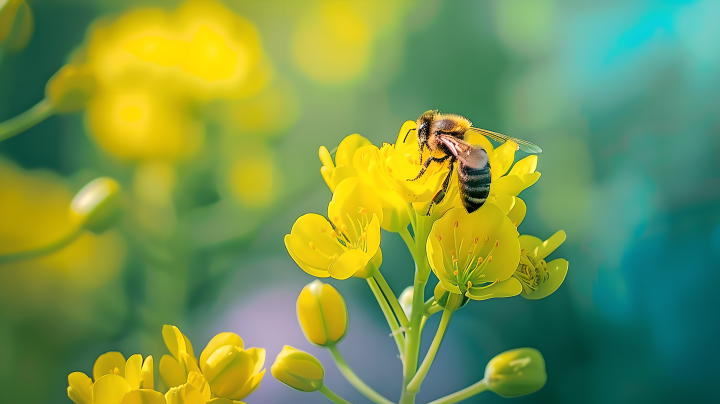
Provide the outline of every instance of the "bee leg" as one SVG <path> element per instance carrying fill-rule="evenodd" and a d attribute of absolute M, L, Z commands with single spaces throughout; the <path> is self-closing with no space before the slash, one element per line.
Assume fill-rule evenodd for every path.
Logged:
<path fill-rule="evenodd" d="M 438 158 L 431 156 L 427 158 L 422 167 L 420 172 L 415 178 L 407 180 L 410 181 L 414 181 L 420 178 L 424 174 L 431 163 L 431 162 L 435 161 L 436 162 L 441 163 L 447 160 L 450 156 L 451 155 L 446 155 L 446 156 L 439 158 Z"/>
<path fill-rule="evenodd" d="M 430 216 L 431 212 L 433 206 L 438 204 L 443 201 L 446 195 L 450 182 L 452 175 L 455 162 L 456 158 L 452 158 L 450 162 L 450 168 L 448 174 L 445 179 L 442 185 L 441 189 L 435 196 L 431 202 L 428 209 L 426 216 Z M 446 156 L 445 159 L 451 156 Z"/>

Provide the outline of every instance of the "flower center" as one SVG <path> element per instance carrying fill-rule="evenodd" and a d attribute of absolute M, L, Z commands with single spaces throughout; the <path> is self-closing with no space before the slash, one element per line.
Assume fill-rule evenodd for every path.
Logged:
<path fill-rule="evenodd" d="M 481 239 L 476 236 L 469 244 L 469 246 L 464 246 L 466 240 L 463 238 L 458 239 L 457 230 L 460 224 L 456 221 L 453 227 L 453 243 L 454 249 L 450 250 L 450 254 L 451 262 L 446 262 L 447 266 L 451 268 L 458 286 L 463 294 L 472 287 L 478 288 L 486 288 L 500 281 L 497 279 L 486 279 L 485 269 L 492 260 L 492 254 L 495 248 L 499 247 L 499 240 L 495 240 L 490 246 L 489 250 L 485 248 L 486 244 L 490 243 L 490 237 L 486 236 Z M 447 259 L 447 255 L 443 250 L 442 255 Z M 440 242 L 442 237 L 437 236 Z M 488 251 L 483 253 L 483 250 Z"/>
<path fill-rule="evenodd" d="M 359 250 L 367 253 L 368 238 L 367 231 L 371 220 L 366 209 L 361 206 L 358 210 L 359 215 L 354 219 L 348 214 L 346 214 L 347 219 L 344 223 L 340 221 L 340 217 L 333 217 L 330 221 L 331 228 L 320 227 L 320 231 L 342 246 L 344 251 L 353 250 Z M 340 256 L 337 254 L 330 256 L 324 253 L 310 241 L 310 248 L 327 258 L 334 260 Z M 345 223 L 349 224 L 353 227 L 348 227 Z"/>
<path fill-rule="evenodd" d="M 547 265 L 545 260 L 541 260 L 535 264 L 527 255 L 526 251 L 522 250 L 519 264 L 513 276 L 520 281 L 525 292 L 530 293 L 538 288 L 540 284 L 541 284 L 549 279 L 549 273 L 546 266 Z"/>

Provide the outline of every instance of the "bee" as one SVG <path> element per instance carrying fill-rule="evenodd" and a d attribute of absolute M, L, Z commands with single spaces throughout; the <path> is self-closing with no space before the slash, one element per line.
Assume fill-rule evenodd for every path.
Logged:
<path fill-rule="evenodd" d="M 504 142 L 510 140 L 516 143 L 518 149 L 530 153 L 541 153 L 541 149 L 532 143 L 487 130 L 473 127 L 471 121 L 461 115 L 451 114 L 442 114 L 435 110 L 424 112 L 417 120 L 417 129 L 410 129 L 406 135 L 405 140 L 412 130 L 417 130 L 417 134 L 420 156 L 426 148 L 430 151 L 430 156 L 425 160 L 417 177 L 407 180 L 412 181 L 421 178 L 432 162 L 442 163 L 448 160 L 450 165 L 448 174 L 444 180 L 441 189 L 435 196 L 431 202 L 428 215 L 433 205 L 441 202 L 444 198 L 451 179 L 455 163 L 458 162 L 458 186 L 462 203 L 468 213 L 474 212 L 484 204 L 489 194 L 491 182 L 490 166 L 486 150 L 479 146 L 471 145 L 464 140 L 466 133 L 473 132 L 478 133 L 499 142 Z"/>

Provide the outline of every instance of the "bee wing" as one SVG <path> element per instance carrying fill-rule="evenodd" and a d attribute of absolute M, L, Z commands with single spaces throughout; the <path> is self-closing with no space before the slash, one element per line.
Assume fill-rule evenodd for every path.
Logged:
<path fill-rule="evenodd" d="M 479 128 L 471 127 L 469 130 L 480 134 L 490 138 L 495 141 L 503 143 L 509 140 L 513 141 L 517 144 L 519 149 L 525 152 L 533 154 L 542 152 L 542 149 L 536 145 L 530 142 L 521 139 L 515 138 L 502 134 Z"/>
<path fill-rule="evenodd" d="M 470 144 L 453 136 L 448 135 L 438 134 L 437 139 L 445 145 L 457 159 L 466 165 L 474 169 L 481 169 L 485 167 L 488 162 L 488 157 L 486 151 L 482 148 Z"/>

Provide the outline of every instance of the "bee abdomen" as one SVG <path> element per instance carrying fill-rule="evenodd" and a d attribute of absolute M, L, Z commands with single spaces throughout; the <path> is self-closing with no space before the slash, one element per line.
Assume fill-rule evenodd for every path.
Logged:
<path fill-rule="evenodd" d="M 458 167 L 458 175 L 461 200 L 468 213 L 471 213 L 480 208 L 485 202 L 489 194 L 491 181 L 491 177 L 489 163 L 482 168 L 477 170 L 460 163 Z"/>

